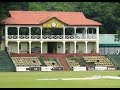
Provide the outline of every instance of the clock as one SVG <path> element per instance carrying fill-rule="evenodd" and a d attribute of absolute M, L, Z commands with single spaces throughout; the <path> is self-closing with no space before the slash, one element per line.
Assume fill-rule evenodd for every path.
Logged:
<path fill-rule="evenodd" d="M 57 24 L 55 23 L 57 22 L 53 22 L 51 23 L 52 27 L 56 27 Z"/>

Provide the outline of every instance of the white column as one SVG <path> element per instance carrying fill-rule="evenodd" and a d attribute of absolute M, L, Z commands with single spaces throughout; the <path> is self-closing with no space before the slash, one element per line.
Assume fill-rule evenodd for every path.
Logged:
<path fill-rule="evenodd" d="M 87 28 L 89 27 L 85 27 L 85 30 L 86 34 L 85 35 L 87 40 Z"/>
<path fill-rule="evenodd" d="M 21 27 L 17 27 L 18 33 L 17 32 L 18 36 L 17 34 L 19 40 L 19 28 Z"/>
<path fill-rule="evenodd" d="M 74 27 L 74 37 L 76 40 L 76 36 L 75 38 L 76 34 L 76 27 Z"/>
<path fill-rule="evenodd" d="M 8 26 L 5 26 L 5 47 L 8 47 Z"/>
<path fill-rule="evenodd" d="M 8 41 L 6 41 L 6 47 L 8 47 Z"/>
<path fill-rule="evenodd" d="M 65 45 L 65 41 L 63 41 L 63 52 L 64 54 L 66 50 Z"/>
<path fill-rule="evenodd" d="M 31 55 L 31 41 L 29 41 L 29 52 Z"/>
<path fill-rule="evenodd" d="M 78 41 L 74 41 L 74 53 L 76 53 L 76 42 Z"/>
<path fill-rule="evenodd" d="M 87 42 L 89 41 L 85 41 L 85 48 L 86 54 L 88 52 L 87 47 Z"/>
<path fill-rule="evenodd" d="M 29 28 L 29 39 L 31 39 L 31 27 L 27 27 Z"/>
<path fill-rule="evenodd" d="M 42 38 L 42 29 L 44 28 L 40 27 L 41 29 L 41 40 Z"/>
<path fill-rule="evenodd" d="M 99 27 L 97 27 L 96 30 L 96 53 L 99 53 Z"/>
<path fill-rule="evenodd" d="M 19 55 L 19 45 L 20 41 L 17 41 L 18 49 L 17 47 L 17 52 Z"/>
<path fill-rule="evenodd" d="M 44 41 L 40 41 L 41 45 L 41 54 L 42 54 L 43 42 Z"/>
<path fill-rule="evenodd" d="M 65 39 L 65 26 L 63 29 L 63 39 Z"/>

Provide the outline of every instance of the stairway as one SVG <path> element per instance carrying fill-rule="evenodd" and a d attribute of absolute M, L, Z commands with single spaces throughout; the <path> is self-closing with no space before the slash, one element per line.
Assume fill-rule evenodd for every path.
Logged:
<path fill-rule="evenodd" d="M 61 64 L 62 67 L 63 65 L 63 69 L 66 71 L 69 71 L 70 69 L 70 67 L 65 58 L 59 58 L 59 60 Z"/>
<path fill-rule="evenodd" d="M 69 71 L 70 69 L 70 68 L 65 58 L 68 56 L 64 54 L 45 54 L 42 56 L 52 58 L 58 58 L 59 61 L 61 65 L 65 71 Z"/>

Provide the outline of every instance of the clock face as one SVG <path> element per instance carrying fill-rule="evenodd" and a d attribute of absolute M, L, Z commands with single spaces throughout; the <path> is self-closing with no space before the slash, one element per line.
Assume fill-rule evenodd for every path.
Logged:
<path fill-rule="evenodd" d="M 54 27 L 57 25 L 56 22 L 52 22 L 51 26 L 52 25 Z"/>

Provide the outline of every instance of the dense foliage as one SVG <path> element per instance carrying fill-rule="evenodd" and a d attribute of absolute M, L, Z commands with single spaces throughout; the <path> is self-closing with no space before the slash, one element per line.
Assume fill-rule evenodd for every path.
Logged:
<path fill-rule="evenodd" d="M 1 21 L 6 17 L 8 16 L 8 12 L 11 10 L 21 10 L 38 11 L 70 11 L 83 12 L 87 18 L 94 20 L 95 20 L 102 23 L 102 26 L 100 28 L 100 33 L 104 33 L 111 34 L 118 32 L 120 29 L 120 3 L 118 2 L 0 2 L 0 21 Z"/>

